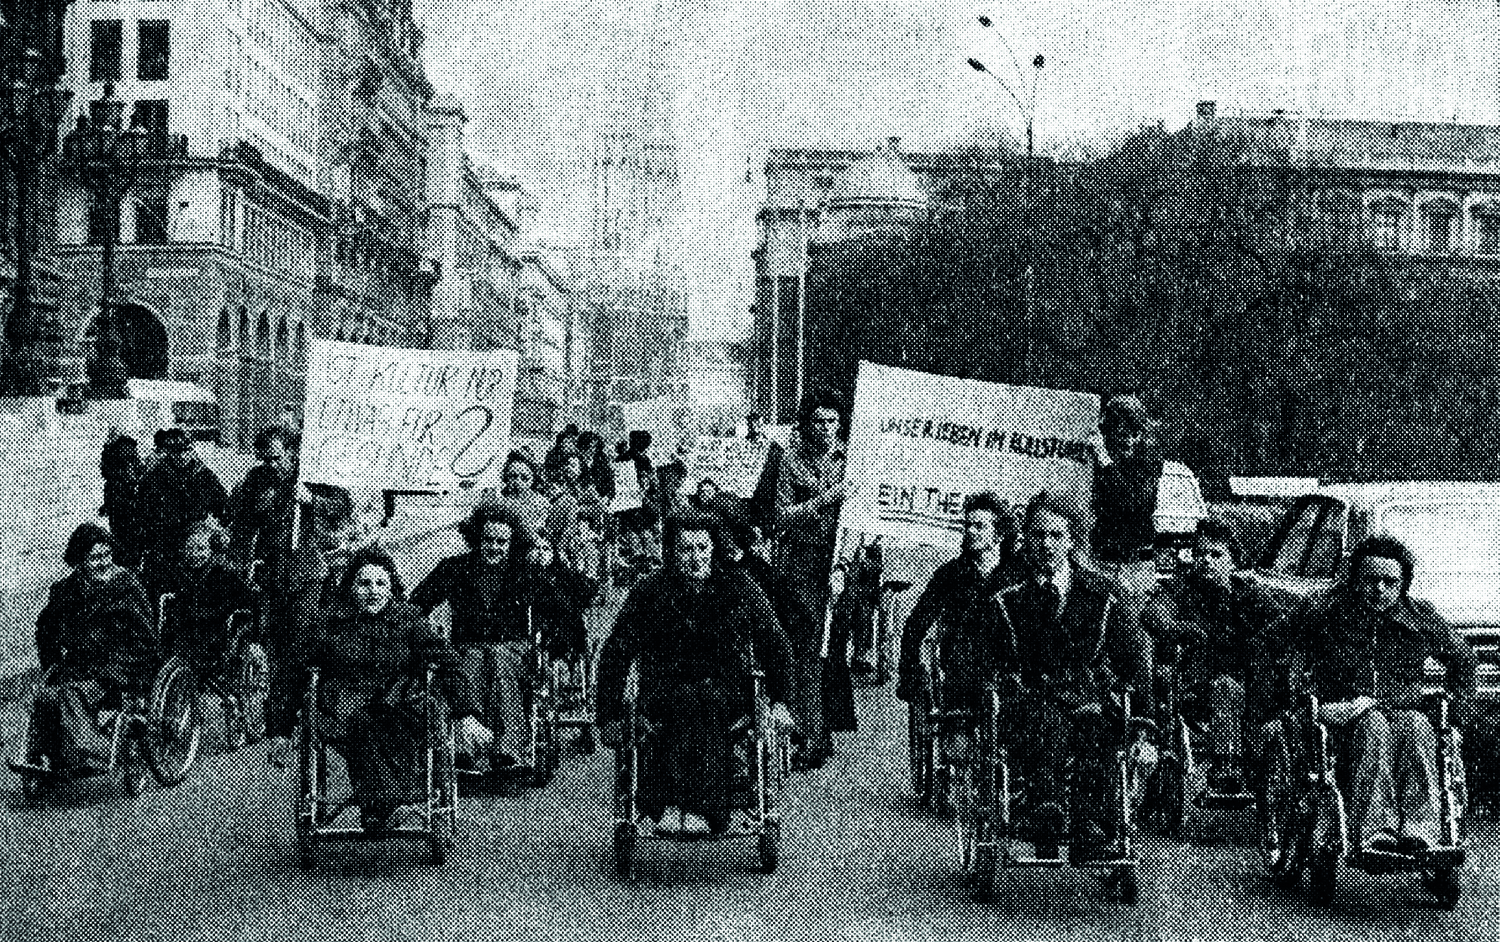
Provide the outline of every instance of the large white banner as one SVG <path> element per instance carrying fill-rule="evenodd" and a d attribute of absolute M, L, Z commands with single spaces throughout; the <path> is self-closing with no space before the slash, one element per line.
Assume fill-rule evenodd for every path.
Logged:
<path fill-rule="evenodd" d="M 771 445 L 769 440 L 754 444 L 742 438 L 730 438 L 702 435 L 695 440 L 693 449 L 685 463 L 687 472 L 679 491 L 685 494 L 693 493 L 704 479 L 712 480 L 721 492 L 731 493 L 746 499 L 752 498 L 763 471 Z"/>
<path fill-rule="evenodd" d="M 461 485 L 482 487 L 497 486 L 510 443 L 517 375 L 517 354 L 513 351 L 445 351 L 411 350 L 314 339 L 309 360 L 300 471 L 300 480 L 356 488 L 452 490 Z"/>
<path fill-rule="evenodd" d="M 962 506 L 967 494 L 989 490 L 1021 507 L 1043 488 L 1070 494 L 1086 512 L 1094 462 L 1088 438 L 1098 430 L 1099 398 L 1089 394 L 966 380 L 860 362 L 850 430 L 847 471 L 852 493 L 843 503 L 839 526 L 854 531 L 883 535 L 894 541 L 957 547 L 963 527 Z"/>

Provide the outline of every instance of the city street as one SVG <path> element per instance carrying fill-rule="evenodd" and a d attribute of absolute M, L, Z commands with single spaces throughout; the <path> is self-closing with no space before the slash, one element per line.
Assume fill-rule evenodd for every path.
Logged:
<path fill-rule="evenodd" d="M 705 845 L 642 844 L 634 883 L 617 882 L 609 858 L 608 750 L 583 757 L 570 749 L 550 786 L 514 796 L 464 795 L 458 851 L 444 868 L 432 867 L 421 845 L 394 843 L 329 846 L 312 873 L 299 871 L 294 852 L 290 774 L 268 766 L 262 747 L 208 755 L 183 785 L 130 799 L 100 780 L 60 790 L 38 807 L 24 807 L 14 778 L 8 781 L 0 805 L 4 842 L 0 939 L 90 939 L 660 939 L 1367 939 L 1492 939 L 1500 928 L 1494 823 L 1479 822 L 1466 896 L 1454 914 L 1435 911 L 1410 877 L 1345 877 L 1332 912 L 1275 890 L 1261 875 L 1245 812 L 1197 820 L 1190 849 L 1155 837 L 1146 839 L 1141 902 L 1132 908 L 1105 901 L 1097 878 L 1069 870 L 1005 875 L 998 899 L 979 903 L 959 882 L 951 822 L 917 809 L 911 800 L 904 744 L 905 711 L 888 686 L 858 690 L 860 728 L 823 770 L 794 777 L 788 793 L 782 863 L 775 875 L 759 875 L 749 840 Z M 421 576 L 437 556 L 457 549 L 452 530 L 415 543 L 403 561 L 407 577 Z M 5 719 L 8 742 L 18 732 L 13 709 Z"/>

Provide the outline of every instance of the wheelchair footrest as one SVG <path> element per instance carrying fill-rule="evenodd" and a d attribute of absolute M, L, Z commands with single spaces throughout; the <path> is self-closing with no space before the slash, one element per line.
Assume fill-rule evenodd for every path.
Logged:
<path fill-rule="evenodd" d="M 1068 861 L 1061 857 L 1045 857 L 1023 856 L 1007 854 L 1001 858 L 1002 866 L 1006 868 L 1022 869 L 1029 868 L 1047 868 L 1060 869 L 1068 866 Z"/>
<path fill-rule="evenodd" d="M 1194 806 L 1203 810 L 1231 810 L 1249 807 L 1255 803 L 1256 799 L 1254 794 L 1247 792 L 1232 793 L 1203 791 L 1196 796 L 1193 801 Z"/>

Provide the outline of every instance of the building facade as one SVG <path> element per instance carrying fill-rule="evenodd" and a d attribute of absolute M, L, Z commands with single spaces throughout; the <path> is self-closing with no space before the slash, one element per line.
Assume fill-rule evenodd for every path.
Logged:
<path fill-rule="evenodd" d="M 83 0 L 70 7 L 65 33 L 75 120 L 90 113 L 109 85 L 146 136 L 141 159 L 130 168 L 121 208 L 114 313 L 131 376 L 195 381 L 213 390 L 220 403 L 225 439 L 240 446 L 303 398 L 307 342 L 313 336 L 378 343 L 403 343 L 425 328 L 428 282 L 418 264 L 428 87 L 420 67 L 420 40 L 407 7 L 311 0 L 236 0 L 193 7 L 148 0 L 128 4 Z M 63 311 L 75 374 L 93 343 L 109 205 L 65 164 L 59 196 L 59 265 L 64 277 Z"/>

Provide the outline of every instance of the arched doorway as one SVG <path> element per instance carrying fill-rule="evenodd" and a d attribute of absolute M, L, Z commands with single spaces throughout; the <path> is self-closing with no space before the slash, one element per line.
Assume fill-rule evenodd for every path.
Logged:
<path fill-rule="evenodd" d="M 165 327 L 150 309 L 132 302 L 124 302 L 114 306 L 113 314 L 115 331 L 121 345 L 120 354 L 129 377 L 141 379 L 165 379 L 168 372 L 168 342 Z M 97 344 L 99 323 L 97 317 L 90 322 L 83 339 L 91 349 Z"/>
<path fill-rule="evenodd" d="M 169 360 L 167 334 L 164 326 L 154 313 L 139 304 L 126 303 L 115 307 L 116 328 L 121 342 L 121 355 L 130 377 L 145 379 L 163 379 L 167 377 Z"/>

